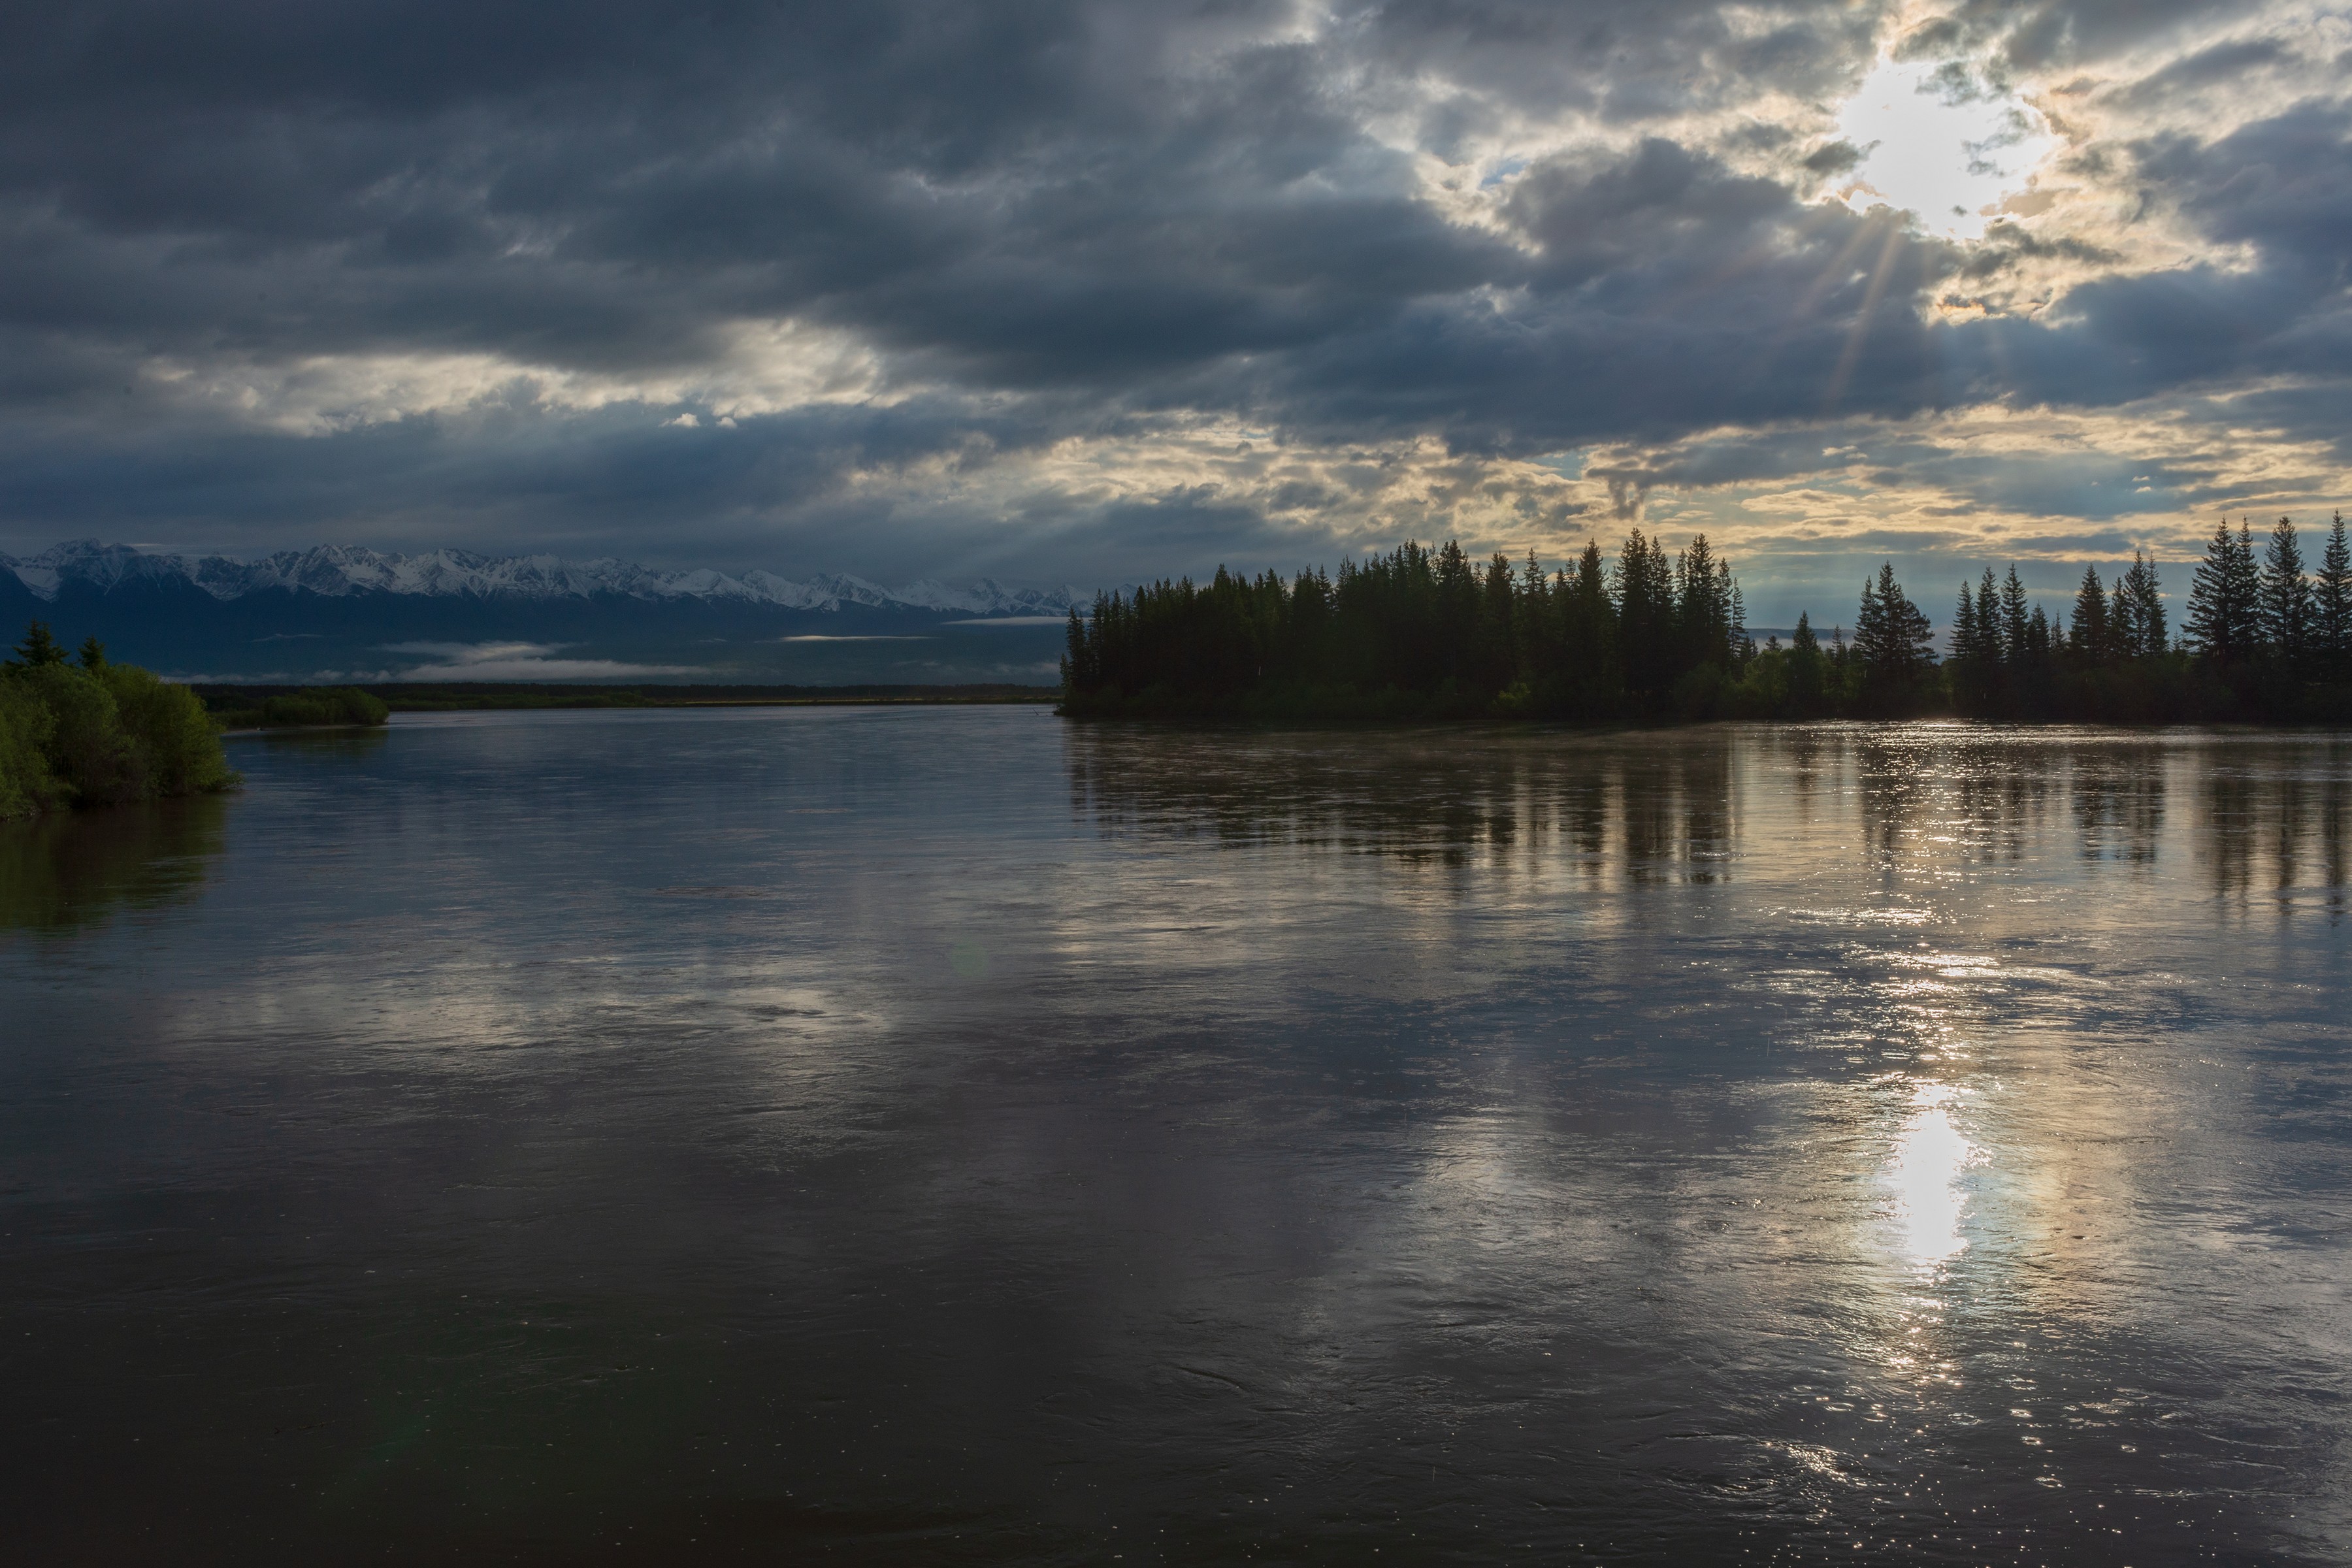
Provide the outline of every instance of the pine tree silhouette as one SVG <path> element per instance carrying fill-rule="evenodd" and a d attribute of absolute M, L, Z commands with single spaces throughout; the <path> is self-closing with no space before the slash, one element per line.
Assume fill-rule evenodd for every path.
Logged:
<path fill-rule="evenodd" d="M 2315 585 L 2314 642 L 2326 677 L 2339 681 L 2352 676 L 2352 551 L 2347 551 L 2347 530 L 2340 510 L 2335 517 Z"/>
<path fill-rule="evenodd" d="M 37 619 L 30 622 L 26 637 L 15 647 L 16 658 L 8 663 L 10 668 L 33 668 L 65 664 L 67 658 L 65 650 L 56 640 L 47 624 Z"/>
<path fill-rule="evenodd" d="M 2259 624 L 2264 647 L 2289 671 L 2299 669 L 2309 658 L 2313 612 L 2311 586 L 2305 575 L 2296 534 L 2290 519 L 2282 516 L 2273 531 L 2259 574 Z"/>

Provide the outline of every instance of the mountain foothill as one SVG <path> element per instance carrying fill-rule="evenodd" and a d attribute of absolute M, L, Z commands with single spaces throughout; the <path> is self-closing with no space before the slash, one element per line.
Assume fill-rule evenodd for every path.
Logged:
<path fill-rule="evenodd" d="M 0 626 L 44 619 L 70 639 L 95 635 L 123 658 L 188 679 L 296 681 L 393 680 L 425 667 L 449 679 L 477 666 L 503 679 L 527 677 L 833 682 L 1054 681 L 1061 620 L 1075 601 L 1070 589 L 1009 589 L 989 579 L 958 586 L 929 579 L 894 589 L 843 574 L 792 579 L 766 571 L 665 571 L 614 559 L 574 562 L 549 555 L 495 557 L 450 549 L 405 555 L 342 545 L 284 552 L 257 561 L 152 552 L 127 545 L 77 541 L 23 558 L 0 555 Z"/>

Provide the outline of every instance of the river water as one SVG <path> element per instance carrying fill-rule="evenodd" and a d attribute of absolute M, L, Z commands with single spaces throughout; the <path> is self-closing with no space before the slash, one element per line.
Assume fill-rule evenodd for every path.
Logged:
<path fill-rule="evenodd" d="M 2351 737 L 1917 727 L 1255 733 L 1068 727 L 1039 709 L 481 714 L 401 719 L 387 733 L 235 740 L 240 795 L 0 834 L 0 1497 L 19 1561 L 677 1560 L 947 1562 L 1878 1561 L 2107 1563 L 2352 1562 Z"/>

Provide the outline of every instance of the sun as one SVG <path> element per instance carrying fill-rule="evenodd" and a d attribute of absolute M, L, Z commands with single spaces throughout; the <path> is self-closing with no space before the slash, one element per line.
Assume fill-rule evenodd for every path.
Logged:
<path fill-rule="evenodd" d="M 2039 114 L 2018 99 L 1997 90 L 1958 87 L 1932 63 L 1881 59 L 1840 116 L 1840 134 L 1864 154 L 1842 198 L 1858 210 L 1881 203 L 1910 211 L 1927 232 L 1961 240 L 1979 238 L 2004 198 L 2024 188 L 2027 176 L 2056 143 Z"/>

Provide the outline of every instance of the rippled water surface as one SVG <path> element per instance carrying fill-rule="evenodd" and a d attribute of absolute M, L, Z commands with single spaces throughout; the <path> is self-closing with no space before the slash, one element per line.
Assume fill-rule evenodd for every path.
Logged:
<path fill-rule="evenodd" d="M 21 1560 L 816 1559 L 887 1562 L 1803 1560 L 2120 1563 L 2352 1562 L 2352 1120 L 2347 1121 L 2352 738 L 1918 728 L 1275 734 L 1071 729 L 1037 709 L 480 715 L 401 721 L 387 734 L 235 742 L 241 795 L 0 833 L 0 1500 Z"/>

